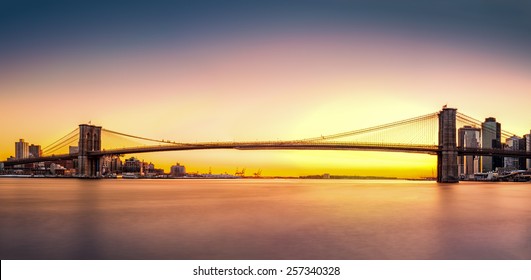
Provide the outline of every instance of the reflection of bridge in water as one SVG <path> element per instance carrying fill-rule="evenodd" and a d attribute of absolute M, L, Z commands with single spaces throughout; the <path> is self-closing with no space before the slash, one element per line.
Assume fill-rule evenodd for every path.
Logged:
<path fill-rule="evenodd" d="M 458 182 L 458 156 L 472 155 L 479 156 L 498 156 L 531 158 L 531 152 L 527 151 L 497 149 L 487 148 L 472 148 L 458 147 L 456 141 L 456 131 L 458 124 L 476 127 L 481 127 L 481 122 L 475 119 L 460 113 L 456 109 L 444 108 L 439 112 L 378 126 L 338 134 L 288 141 L 219 142 L 182 143 L 151 139 L 122 133 L 104 129 L 98 126 L 83 124 L 78 128 L 45 148 L 46 156 L 12 160 L 3 162 L 5 167 L 29 163 L 61 160 L 78 159 L 78 174 L 82 177 L 99 177 L 102 172 L 102 156 L 154 152 L 194 150 L 228 149 L 249 150 L 349 150 L 416 153 L 437 155 L 437 182 Z M 105 134 L 154 142 L 158 144 L 134 147 L 102 149 L 102 138 Z M 52 154 L 77 141 L 79 149 L 77 153 L 63 154 Z M 502 136 L 509 137 L 514 135 L 505 131 Z"/>

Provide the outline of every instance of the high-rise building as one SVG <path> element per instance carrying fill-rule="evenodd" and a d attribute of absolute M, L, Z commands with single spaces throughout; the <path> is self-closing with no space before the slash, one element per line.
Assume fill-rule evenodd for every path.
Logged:
<path fill-rule="evenodd" d="M 482 148 L 489 149 L 502 149 L 501 140 L 501 123 L 496 122 L 496 118 L 490 117 L 485 119 L 485 122 L 482 123 L 482 133 L 481 137 L 482 141 Z M 488 172 L 494 170 L 498 167 L 503 167 L 503 157 L 497 156 L 482 156 L 481 159 L 482 172 Z"/>
<path fill-rule="evenodd" d="M 526 142 L 526 150 L 527 152 L 531 152 L 531 132 L 530 130 L 530 134 L 526 134 L 526 138 L 525 136 Z M 527 169 L 531 169 L 531 159 L 527 159 L 526 162 L 527 162 L 526 167 Z"/>
<path fill-rule="evenodd" d="M 28 142 L 25 142 L 24 139 L 19 139 L 19 142 L 15 142 L 15 157 L 16 159 L 20 159 L 29 158 L 29 146 Z"/>
<path fill-rule="evenodd" d="M 32 157 L 40 157 L 42 156 L 42 152 L 41 147 L 42 146 L 38 145 L 31 144 L 29 147 L 29 156 Z"/>
<path fill-rule="evenodd" d="M 520 143 L 521 138 L 517 136 L 512 136 L 506 140 L 506 149 L 516 151 L 520 150 Z M 520 169 L 519 158 L 515 157 L 505 157 L 504 162 L 504 167 L 508 169 Z"/>
<path fill-rule="evenodd" d="M 525 134 L 519 141 L 519 150 L 523 152 L 527 151 L 526 150 L 526 143 L 527 139 Z M 520 157 L 519 159 L 518 157 L 519 170 L 523 170 L 527 169 L 526 166 L 526 158 Z"/>
<path fill-rule="evenodd" d="M 481 131 L 479 128 L 475 128 L 470 126 L 465 126 L 458 129 L 458 146 L 464 148 L 477 148 L 481 147 L 480 145 Z M 479 156 L 467 155 L 469 156 L 458 156 L 458 164 L 459 174 L 464 177 L 472 177 L 475 173 L 479 172 Z"/>

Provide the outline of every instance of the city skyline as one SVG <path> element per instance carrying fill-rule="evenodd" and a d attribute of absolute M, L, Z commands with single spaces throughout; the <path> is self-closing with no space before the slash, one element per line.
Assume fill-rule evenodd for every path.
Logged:
<path fill-rule="evenodd" d="M 410 152 L 428 154 L 434 154 L 435 150 L 444 149 L 445 145 L 440 139 L 446 139 L 446 132 L 454 135 L 453 143 L 466 154 L 466 149 L 475 149 L 479 148 L 521 151 L 530 151 L 531 133 L 520 137 L 501 129 L 501 125 L 492 117 L 485 118 L 484 122 L 480 123 L 469 116 L 461 113 L 454 115 L 453 125 L 440 122 L 447 113 L 458 110 L 447 108 L 446 104 L 440 112 L 372 128 L 363 129 L 360 131 L 373 131 L 368 134 L 354 131 L 332 135 L 328 135 L 310 139 L 285 142 L 281 141 L 274 145 L 289 150 L 299 150 L 295 144 L 311 145 L 302 149 L 322 151 L 331 149 L 320 145 L 316 149 L 315 145 L 321 143 L 335 150 L 342 143 L 352 143 L 347 146 L 340 146 L 340 150 L 347 148 L 347 152 L 368 150 L 363 146 L 376 145 L 378 152 L 397 152 L 396 147 L 403 152 Z M 64 136 L 42 150 L 40 145 L 29 144 L 22 139 L 15 143 L 15 157 L 11 156 L 8 160 L 26 159 L 35 157 L 56 155 L 75 154 L 75 163 L 68 157 L 61 157 L 59 163 L 66 166 L 68 174 L 84 174 L 97 167 L 89 167 L 92 163 L 78 164 L 78 154 L 81 163 L 81 148 L 73 145 L 79 144 L 84 146 L 83 150 L 102 151 L 104 156 L 98 165 L 104 167 L 97 174 L 108 176 L 131 171 L 121 169 L 122 162 L 116 155 L 126 156 L 131 154 L 178 150 L 182 151 L 191 150 L 231 149 L 231 145 L 238 150 L 261 150 L 260 146 L 265 145 L 267 151 L 273 151 L 269 145 L 276 142 L 269 140 L 262 142 L 222 142 L 200 143 L 196 148 L 194 143 L 177 143 L 166 140 L 156 140 L 108 130 L 98 126 L 83 124 L 77 129 Z M 484 173 L 492 171 L 506 172 L 517 169 L 522 170 L 528 169 L 525 158 L 520 159 L 516 158 L 499 156 L 490 157 L 478 156 L 477 152 L 473 152 L 470 156 L 457 156 L 456 175 L 463 179 L 472 179 L 480 170 Z M 128 137 L 137 140 L 157 141 L 158 145 L 149 144 L 143 148 L 135 142 L 126 143 Z M 155 170 L 153 163 L 131 157 L 137 164 L 146 165 L 144 169 Z M 362 135 L 359 139 L 353 142 L 337 141 L 338 137 L 344 139 L 349 136 Z M 432 134 L 435 130 L 434 119 L 438 119 L 438 147 L 434 146 L 437 141 Z M 162 175 L 164 169 L 157 169 L 148 176 Z M 31 167 L 40 174 L 44 171 L 42 161 L 39 168 Z M 374 177 L 390 177 L 377 168 L 378 174 Z M 394 130 L 393 127 L 399 127 L 398 135 L 388 132 Z M 140 171 L 138 175 L 143 176 L 143 169 L 137 166 L 135 170 Z M 244 177 L 245 167 L 241 171 L 240 176 Z M 212 166 L 209 166 L 208 174 L 212 174 Z M 387 134 L 380 134 L 378 130 L 387 131 Z M 112 138 L 120 137 L 117 143 Z M 218 174 L 229 174 L 226 170 Z M 276 173 L 268 176 L 281 176 Z M 84 140 L 78 139 L 84 134 Z M 416 138 L 418 142 L 409 142 Z M 122 144 L 127 150 L 121 150 Z M 236 167 L 236 176 L 240 172 Z M 367 176 L 362 173 L 355 176 Z M 198 175 L 199 171 L 190 173 Z M 337 142 L 326 142 L 330 139 Z M 377 141 L 371 145 L 369 141 Z M 171 166 L 172 174 L 175 166 Z M 261 174 L 261 170 L 254 174 Z M 128 160 L 123 163 L 127 166 Z"/>
<path fill-rule="evenodd" d="M 531 47 L 526 31 L 531 24 L 525 8 L 514 2 L 500 6 L 510 11 L 511 17 L 491 12 L 499 8 L 497 4 L 486 4 L 483 10 L 472 4 L 449 1 L 446 6 L 428 7 L 419 3 L 402 6 L 383 1 L 383 9 L 367 3 L 315 2 L 288 6 L 276 1 L 267 4 L 215 4 L 184 6 L 168 3 L 159 6 L 134 2 L 126 7 L 115 4 L 107 6 L 98 2 L 79 7 L 65 4 L 19 10 L 14 3 L 3 10 L 0 37 L 5 44 L 0 45 L 0 96 L 6 118 L 3 122 L 0 143 L 0 159 L 13 155 L 13 143 L 22 138 L 37 145 L 47 145 L 81 123 L 91 122 L 116 130 L 156 138 L 182 142 L 217 141 L 290 140 L 359 129 L 433 112 L 447 104 L 480 119 L 495 117 L 505 129 L 521 136 L 530 132 L 531 116 L 528 112 L 531 101 Z M 262 169 L 265 175 L 304 175 L 328 173 L 351 175 L 377 175 L 383 171 L 390 176 L 419 177 L 432 175 L 436 158 L 424 155 L 320 151 L 189 151 L 141 155 L 148 161 L 156 162 L 166 170 L 176 161 L 185 162 L 191 171 L 207 172 L 210 166 L 215 173 L 230 172 L 237 168 Z"/>

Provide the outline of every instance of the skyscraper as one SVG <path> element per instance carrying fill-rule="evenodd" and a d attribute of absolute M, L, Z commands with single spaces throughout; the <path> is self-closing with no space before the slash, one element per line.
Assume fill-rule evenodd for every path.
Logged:
<path fill-rule="evenodd" d="M 527 151 L 526 150 L 526 145 L 527 137 L 525 134 L 519 141 L 519 150 L 523 152 Z M 520 157 L 522 158 L 518 158 L 519 170 L 523 170 L 527 169 L 527 167 L 526 158 Z"/>
<path fill-rule="evenodd" d="M 490 117 L 485 119 L 485 122 L 482 123 L 482 148 L 491 149 L 501 149 L 501 123 L 496 122 L 496 118 Z M 494 170 L 498 167 L 503 167 L 503 157 L 495 156 L 492 157 L 488 156 L 484 156 L 481 158 L 482 172 L 488 172 Z"/>
<path fill-rule="evenodd" d="M 506 140 L 506 149 L 516 151 L 520 150 L 520 142 L 521 138 L 517 136 L 512 136 Z M 519 158 L 515 157 L 505 157 L 504 162 L 504 167 L 508 169 L 520 169 L 519 160 Z"/>
<path fill-rule="evenodd" d="M 526 150 L 527 152 L 531 152 L 531 130 L 529 135 L 528 133 L 525 137 L 526 141 Z M 526 162 L 527 162 L 526 167 L 527 169 L 531 169 L 531 159 L 527 159 Z"/>
<path fill-rule="evenodd" d="M 40 145 L 36 145 L 32 144 L 29 147 L 29 151 L 30 157 L 38 157 L 42 156 L 41 146 Z"/>
<path fill-rule="evenodd" d="M 21 159 L 28 158 L 29 156 L 29 144 L 22 139 L 19 139 L 19 142 L 15 142 L 15 158 L 17 159 Z"/>
<path fill-rule="evenodd" d="M 458 129 L 458 146 L 464 148 L 477 148 L 481 147 L 480 144 L 481 129 L 469 126 L 465 126 Z M 470 177 L 475 173 L 479 172 L 479 157 L 470 155 L 468 156 L 459 156 L 458 160 L 459 176 Z"/>

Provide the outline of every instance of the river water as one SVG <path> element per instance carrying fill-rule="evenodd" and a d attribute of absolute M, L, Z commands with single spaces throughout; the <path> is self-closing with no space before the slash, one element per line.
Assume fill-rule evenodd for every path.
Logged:
<path fill-rule="evenodd" d="M 257 179 L 206 180 L 100 180 L 0 178 L 0 259 L 531 259 L 531 183 L 485 183 L 465 182 L 449 185 L 426 181 L 370 180 L 268 180 Z"/>

